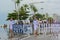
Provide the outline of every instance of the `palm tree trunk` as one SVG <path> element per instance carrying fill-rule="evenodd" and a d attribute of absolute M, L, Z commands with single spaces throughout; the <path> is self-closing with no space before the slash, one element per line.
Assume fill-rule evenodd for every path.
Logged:
<path fill-rule="evenodd" d="M 16 8 L 16 2 L 15 4 L 15 10 Z"/>

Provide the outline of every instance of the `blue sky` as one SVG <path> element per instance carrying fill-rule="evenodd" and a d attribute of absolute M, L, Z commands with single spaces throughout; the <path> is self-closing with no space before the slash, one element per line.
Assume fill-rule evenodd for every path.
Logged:
<path fill-rule="evenodd" d="M 13 4 L 12 0 L 0 0 L 0 25 L 8 23 L 6 21 L 7 16 L 9 12 L 13 11 L 14 7 L 14 2 Z"/>
<path fill-rule="evenodd" d="M 39 11 L 37 12 L 42 12 L 41 8 L 45 8 L 43 9 L 43 13 L 44 13 L 48 12 L 50 16 L 51 15 L 54 13 L 58 14 L 59 16 L 60 14 L 59 15 L 60 11 L 60 0 L 26 0 L 28 1 L 25 0 L 23 1 L 22 1 L 20 5 L 25 4 L 23 3 L 28 3 L 37 2 L 44 1 L 43 5 L 42 3 L 36 4 L 35 4 L 37 8 Z M 8 13 L 13 11 L 14 9 L 14 1 L 12 0 L 0 0 L 0 25 L 3 24 L 7 23 L 6 20 Z"/>

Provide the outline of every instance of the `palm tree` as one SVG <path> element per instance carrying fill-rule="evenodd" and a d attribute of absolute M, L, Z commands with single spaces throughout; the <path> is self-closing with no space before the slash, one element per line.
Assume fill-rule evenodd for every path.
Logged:
<path fill-rule="evenodd" d="M 24 19 L 28 18 L 29 14 L 26 14 L 30 12 L 24 9 L 28 8 L 27 7 L 26 8 L 23 4 L 23 7 L 22 5 L 20 9 L 19 7 L 19 20 L 26 20 Z M 18 19 L 17 15 L 18 17 L 18 13 L 15 9 L 14 12 L 8 14 L 8 16 L 7 20 L 9 20 L 11 17 L 15 19 L 13 20 L 17 20 Z"/>
<path fill-rule="evenodd" d="M 20 1 L 23 1 L 21 0 L 13 0 L 15 4 L 15 9 L 16 9 L 18 5 L 19 7 Z"/>
<path fill-rule="evenodd" d="M 15 3 L 16 5 L 17 3 L 17 7 L 18 6 L 21 0 L 16 0 Z"/>
<path fill-rule="evenodd" d="M 52 17 L 48 17 L 48 21 L 50 24 L 53 23 L 53 18 Z"/>
<path fill-rule="evenodd" d="M 41 20 L 46 19 L 44 18 L 46 17 L 41 14 L 38 13 L 34 15 L 29 19 L 32 20 L 30 19 L 36 16 L 39 21 L 39 17 Z"/>
<path fill-rule="evenodd" d="M 19 8 L 18 9 L 20 2 L 21 1 L 23 0 L 15 0 L 15 10 L 17 11 L 18 17 L 17 15 L 19 21 Z M 17 8 L 18 10 L 16 10 Z"/>
<path fill-rule="evenodd" d="M 30 7 L 33 11 L 35 13 L 38 11 L 36 7 L 34 5 L 30 5 Z"/>

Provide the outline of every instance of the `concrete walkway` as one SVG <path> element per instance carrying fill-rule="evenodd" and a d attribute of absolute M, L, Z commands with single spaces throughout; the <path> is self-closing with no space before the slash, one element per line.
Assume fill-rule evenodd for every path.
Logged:
<path fill-rule="evenodd" d="M 36 37 L 32 36 L 28 37 L 24 39 L 21 40 L 60 40 L 60 36 L 55 36 L 47 35 L 43 36 L 45 35 L 41 35 Z"/>
<path fill-rule="evenodd" d="M 21 39 L 19 38 L 14 38 L 11 40 L 60 40 L 60 33 L 58 36 L 54 35 L 56 36 L 50 35 L 40 35 L 36 37 L 32 35 Z"/>

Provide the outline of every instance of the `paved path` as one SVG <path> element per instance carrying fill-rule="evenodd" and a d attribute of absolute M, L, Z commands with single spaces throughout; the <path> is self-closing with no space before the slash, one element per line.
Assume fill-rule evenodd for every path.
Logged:
<path fill-rule="evenodd" d="M 36 37 L 32 36 L 21 40 L 60 40 L 59 37 L 55 36 L 45 36 L 41 35 Z"/>
<path fill-rule="evenodd" d="M 32 36 L 34 35 L 21 39 L 19 39 L 20 40 L 60 40 L 60 33 L 59 36 L 55 36 L 47 35 L 43 36 L 45 35 L 40 35 L 36 37 Z M 18 39 L 18 38 L 14 38 L 11 40 L 18 40 Z"/>

